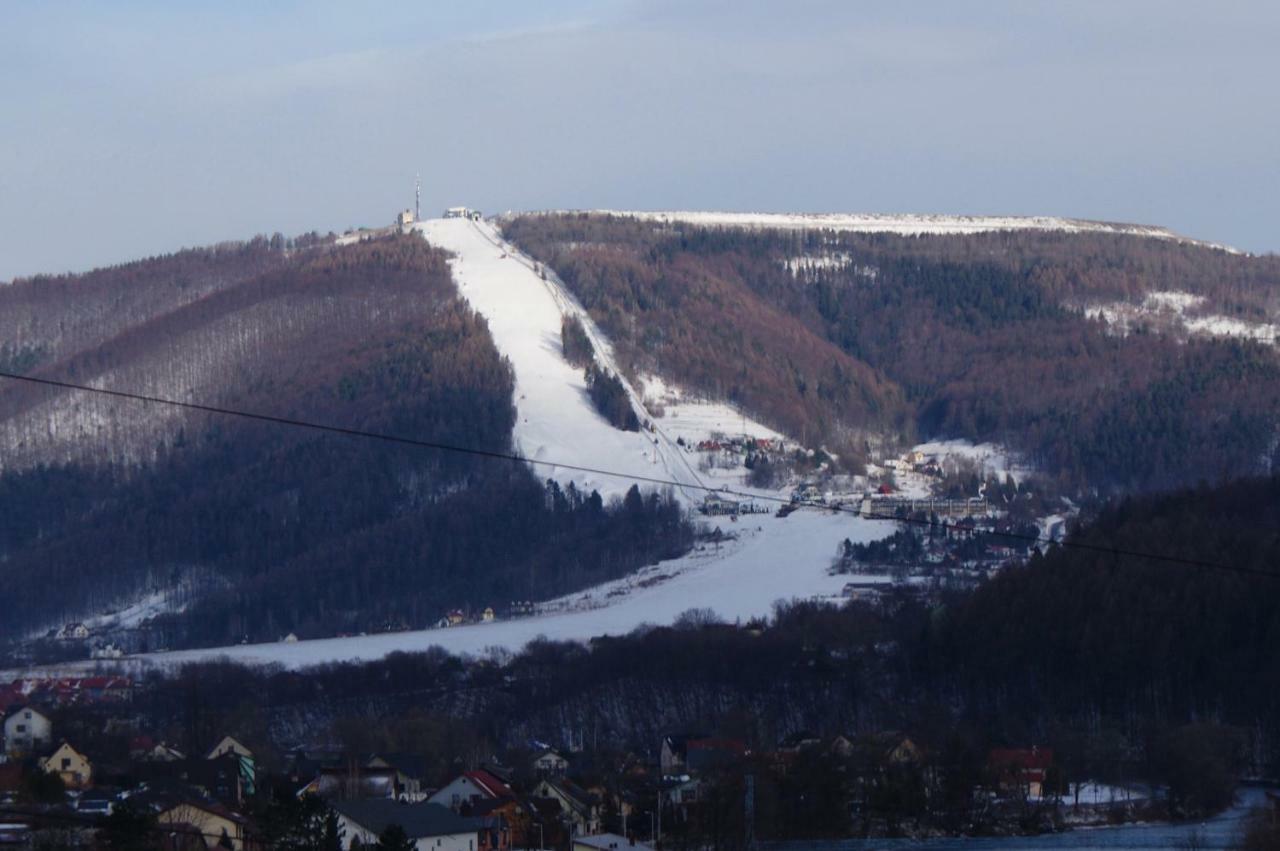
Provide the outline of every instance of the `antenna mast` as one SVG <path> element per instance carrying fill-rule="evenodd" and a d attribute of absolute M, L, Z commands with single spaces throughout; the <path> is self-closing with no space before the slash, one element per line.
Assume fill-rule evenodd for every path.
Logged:
<path fill-rule="evenodd" d="M 414 221 L 417 222 L 421 221 L 420 214 L 420 192 L 421 184 L 420 174 L 415 177 L 415 198 Z"/>

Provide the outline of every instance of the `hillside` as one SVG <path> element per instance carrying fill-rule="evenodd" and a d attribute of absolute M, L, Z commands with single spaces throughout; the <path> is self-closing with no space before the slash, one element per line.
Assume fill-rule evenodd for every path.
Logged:
<path fill-rule="evenodd" d="M 518 245 L 556 270 L 617 346 L 621 367 L 632 374 L 658 370 L 713 398 L 735 400 L 758 419 L 796 435 L 798 428 L 855 454 L 861 447 L 854 435 L 885 434 L 892 440 L 961 438 L 1007 444 L 1072 491 L 1109 493 L 1148 490 L 1267 471 L 1274 462 L 1280 395 L 1280 361 L 1265 332 L 1231 333 L 1270 327 L 1280 310 L 1280 258 L 1245 256 L 1164 235 L 1155 238 L 1122 228 L 997 230 L 957 235 L 840 230 L 817 218 L 810 227 L 772 228 L 768 218 L 752 225 L 633 214 L 546 214 L 510 217 L 504 231 Z M 1180 304 L 1183 314 L 1151 308 L 1124 325 L 1108 324 L 1102 308 L 1120 303 L 1140 309 L 1154 298 L 1154 304 Z M 775 347 L 761 344 L 761 337 L 784 341 Z"/>
<path fill-rule="evenodd" d="M 366 630 L 432 623 L 450 608 L 478 609 L 551 596 L 609 579 L 686 547 L 689 533 L 676 507 L 661 496 L 632 494 L 614 504 L 587 490 L 550 491 L 526 468 L 456 454 L 406 448 L 7 381 L 0 389 L 0 439 L 5 447 L 0 497 L 7 510 L 0 534 L 0 573 L 7 588 L 2 630 L 8 639 L 160 595 L 160 618 L 115 636 L 130 649 Z M 412 235 L 343 247 L 254 244 L 191 255 L 205 264 L 206 291 L 198 297 L 174 296 L 189 258 L 163 258 L 65 280 L 33 280 L 0 292 L 0 315 L 7 299 L 32 305 L 28 328 L 61 327 L 64 312 L 86 313 L 82 332 L 49 347 L 50 357 L 29 367 L 32 374 L 491 451 L 510 451 L 515 417 L 511 365 L 496 352 L 485 323 L 458 297 L 443 254 Z M 108 315 L 115 334 L 90 333 L 94 312 Z M 42 345 L 37 333 L 12 338 L 27 348 Z M 137 304 L 125 317 L 117 316 L 117 304 Z"/>

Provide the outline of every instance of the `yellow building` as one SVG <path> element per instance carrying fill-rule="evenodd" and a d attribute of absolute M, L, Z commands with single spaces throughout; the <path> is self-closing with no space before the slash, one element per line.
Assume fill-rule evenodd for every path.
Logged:
<path fill-rule="evenodd" d="M 53 754 L 41 761 L 41 767 L 48 773 L 57 774 L 68 789 L 87 789 L 92 783 L 92 766 L 88 758 L 74 749 L 70 744 L 63 742 Z"/>

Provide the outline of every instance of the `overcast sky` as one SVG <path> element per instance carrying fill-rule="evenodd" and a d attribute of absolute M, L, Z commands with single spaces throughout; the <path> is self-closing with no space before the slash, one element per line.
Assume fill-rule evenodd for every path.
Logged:
<path fill-rule="evenodd" d="M 0 278 L 86 268 L 224 239 L 385 224 L 412 200 L 414 174 L 422 173 L 424 213 L 462 203 L 486 210 L 584 208 L 1043 214 L 1150 223 L 1258 252 L 1280 250 L 1280 3 L 1262 2 L 808 2 L 572 0 L 453 3 L 121 2 L 4 4 L 0 31 Z"/>

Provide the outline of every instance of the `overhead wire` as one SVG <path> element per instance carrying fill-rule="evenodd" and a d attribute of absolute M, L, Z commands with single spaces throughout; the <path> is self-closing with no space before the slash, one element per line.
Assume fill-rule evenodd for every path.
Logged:
<path fill-rule="evenodd" d="M 90 393 L 115 398 L 316 431 L 393 444 L 469 455 L 489 459 L 609 477 L 644 484 L 729 495 L 756 501 L 831 511 L 871 520 L 923 526 L 946 532 L 959 529 L 958 524 L 895 514 L 870 512 L 857 508 L 806 501 L 797 502 L 785 497 L 739 491 L 728 488 L 686 482 L 540 458 L 531 458 L 515 453 L 459 445 L 199 403 L 4 371 L 0 371 L 0 378 L 65 390 Z M 1280 578 L 1280 573 L 1244 566 L 1111 546 L 1072 539 L 1059 539 L 1010 531 L 989 530 L 985 534 L 1038 546 L 1057 546 L 1119 557 L 1126 557 L 1269 578 Z"/>

